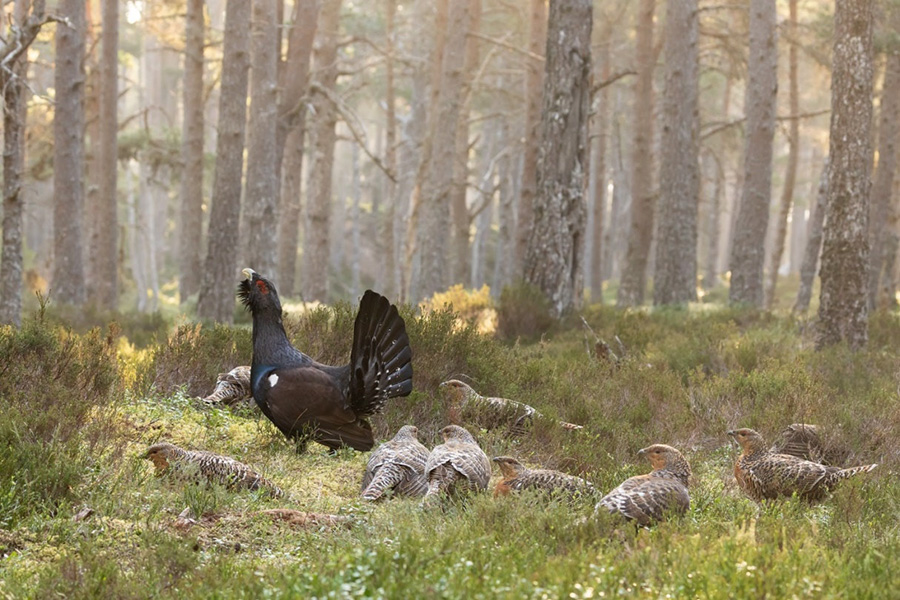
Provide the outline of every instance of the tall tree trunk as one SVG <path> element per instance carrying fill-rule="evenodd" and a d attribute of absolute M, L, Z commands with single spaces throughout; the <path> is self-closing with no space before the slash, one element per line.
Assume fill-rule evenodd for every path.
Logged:
<path fill-rule="evenodd" d="M 589 261 L 590 267 L 587 271 L 589 281 L 585 283 L 590 287 L 590 297 L 593 302 L 602 302 L 603 274 L 603 236 L 607 186 L 606 163 L 609 123 L 609 89 L 604 87 L 598 92 L 596 112 L 594 118 L 596 137 L 594 141 L 593 164 L 591 175 L 594 184 L 592 199 L 592 241 Z M 610 76 L 610 54 L 609 41 L 600 45 L 599 56 L 595 62 L 600 67 L 595 69 L 595 73 L 599 74 L 598 81 L 606 81 Z"/>
<path fill-rule="evenodd" d="M 661 188 L 656 253 L 653 301 L 655 305 L 683 304 L 697 299 L 697 230 L 699 187 L 699 69 L 698 40 L 699 17 L 697 0 L 668 0 L 665 37 L 666 75 L 666 88 L 663 103 L 663 126 L 660 180 L 666 183 Z"/>
<path fill-rule="evenodd" d="M 245 0 L 227 0 L 218 130 L 217 155 L 212 192 L 208 247 L 198 303 L 198 316 L 203 319 L 229 323 L 233 322 L 235 280 L 238 268 L 236 264 L 238 249 L 241 186 L 246 122 L 246 107 L 249 61 L 249 35 L 250 3 Z"/>
<path fill-rule="evenodd" d="M 613 279 L 617 274 L 617 269 L 621 268 L 621 261 L 624 245 L 622 238 L 622 232 L 626 230 L 626 219 L 630 222 L 626 204 L 627 192 L 629 188 L 628 173 L 623 156 L 621 127 L 615 120 L 612 144 L 614 151 L 614 161 L 612 173 L 613 187 L 610 210 L 609 222 L 604 231 L 603 247 L 606 248 L 603 257 L 603 279 Z"/>
<path fill-rule="evenodd" d="M 182 171 L 180 194 L 179 269 L 179 290 L 182 303 L 199 290 L 199 279 L 196 275 L 201 272 L 202 216 L 203 194 L 203 150 L 204 114 L 203 91 L 204 47 L 204 31 L 203 0 L 187 0 L 187 11 L 185 23 L 185 48 L 183 90 L 183 128 L 181 153 Z"/>
<path fill-rule="evenodd" d="M 653 100 L 653 75 L 654 67 L 653 36 L 655 0 L 639 0 L 636 34 L 636 54 L 635 58 L 637 75 L 634 87 L 633 146 L 633 174 L 631 184 L 631 219 L 627 250 L 617 296 L 617 306 L 622 307 L 636 306 L 643 303 L 646 285 L 647 266 L 654 225 L 655 197 L 652 184 L 654 168 L 653 161 L 653 133 L 654 127 Z"/>
<path fill-rule="evenodd" d="M 328 301 L 328 285 L 331 213 L 332 207 L 332 175 L 336 137 L 335 128 L 337 118 L 336 109 L 328 95 L 333 94 L 336 86 L 338 40 L 341 0 L 325 0 L 322 6 L 318 31 L 318 43 L 314 53 L 316 75 L 311 92 L 311 102 L 316 116 L 311 133 L 312 156 L 310 161 L 306 213 L 306 233 L 304 241 L 304 267 L 302 281 L 303 296 L 306 301 Z"/>
<path fill-rule="evenodd" d="M 879 289 L 879 283 L 885 258 L 883 249 L 888 232 L 885 227 L 890 208 L 892 190 L 896 164 L 896 151 L 900 114 L 900 48 L 893 47 L 887 57 L 881 100 L 878 153 L 878 162 L 871 190 L 871 197 L 869 238 L 871 246 L 868 287 L 869 308 L 874 310 Z M 896 16 L 894 22 L 900 21 Z"/>
<path fill-rule="evenodd" d="M 68 26 L 59 27 L 56 32 L 56 65 L 54 73 L 55 99 L 54 126 L 54 264 L 52 284 L 55 299 L 62 304 L 82 305 L 86 296 L 83 256 L 84 166 L 84 56 L 85 0 L 60 0 L 58 11 L 61 16 L 68 19 Z"/>
<path fill-rule="evenodd" d="M 588 123 L 590 110 L 591 60 L 590 48 L 592 17 L 591 0 L 559 0 L 551 4 L 549 14 L 540 144 L 538 163 L 538 194 L 535 199 L 533 232 L 526 250 L 525 278 L 528 283 L 540 289 L 549 301 L 552 316 L 557 317 L 578 306 L 582 300 L 584 245 L 586 211 L 584 181 L 587 156 Z"/>
<path fill-rule="evenodd" d="M 709 231 L 706 262 L 703 279 L 703 285 L 705 289 L 714 289 L 718 283 L 718 277 L 719 249 L 721 237 L 720 233 L 722 218 L 722 199 L 724 184 L 724 176 L 723 169 L 718 157 L 710 151 L 707 155 L 712 171 L 713 188 L 710 194 L 710 209 L 708 217 L 708 225 Z"/>
<path fill-rule="evenodd" d="M 278 177 L 280 197 L 277 238 L 279 283 L 284 295 L 291 295 L 296 291 L 295 278 L 301 210 L 301 173 L 303 165 L 306 104 L 303 100 L 309 86 L 310 59 L 317 26 L 320 3 L 316 0 L 299 0 L 295 3 L 288 45 L 288 57 L 279 74 L 281 92 L 278 102 L 278 120 L 276 138 L 276 165 L 281 165 L 280 172 L 284 178 Z"/>
<path fill-rule="evenodd" d="M 497 161 L 497 183 L 499 188 L 498 213 L 498 232 L 495 256 L 495 267 L 492 288 L 493 295 L 498 295 L 504 286 L 508 285 L 513 280 L 513 268 L 515 264 L 515 210 L 514 169 L 512 156 L 517 145 L 510 130 L 510 123 L 506 120 L 502 120 L 498 125 L 498 132 L 499 139 L 496 146 L 502 154 Z"/>
<path fill-rule="evenodd" d="M 831 166 L 829 176 L 826 224 L 822 254 L 820 306 L 816 345 L 818 349 L 844 340 L 855 350 L 867 344 L 869 243 L 868 233 L 873 72 L 872 55 L 873 0 L 845 0 L 836 4 L 835 15 L 830 143 Z"/>
<path fill-rule="evenodd" d="M 514 274 L 518 275 L 523 272 L 527 247 L 532 234 L 534 205 L 537 192 L 537 166 L 542 117 L 541 111 L 545 66 L 534 57 L 544 54 L 547 41 L 547 9 L 545 0 L 530 0 L 529 17 L 529 57 L 526 64 L 527 68 L 524 93 L 526 101 L 524 147 L 521 186 L 516 225 L 516 245 Z"/>
<path fill-rule="evenodd" d="M 352 174 L 351 237 L 351 287 L 350 294 L 353 299 L 362 294 L 360 273 L 361 253 L 361 212 L 360 208 L 362 192 L 359 151 L 359 144 L 353 144 L 351 153 L 352 165 Z"/>
<path fill-rule="evenodd" d="M 99 139 L 97 163 L 99 170 L 98 210 L 96 216 L 101 219 L 96 225 L 96 243 L 93 267 L 97 272 L 92 273 L 90 288 L 92 300 L 100 307 L 109 310 L 115 310 L 118 297 L 118 253 L 117 184 L 118 162 L 117 144 L 118 124 L 117 114 L 118 94 L 118 34 L 119 0 L 102 0 L 102 22 L 100 71 L 99 120 Z"/>
<path fill-rule="evenodd" d="M 467 36 L 465 43 L 465 56 L 462 74 L 460 108 L 456 131 L 454 159 L 452 163 L 453 177 L 450 194 L 452 225 L 453 268 L 451 279 L 452 283 L 461 283 L 467 281 L 469 274 L 469 244 L 470 220 L 467 205 L 469 138 L 469 116 L 473 83 L 479 60 L 479 40 L 473 36 Z M 481 0 L 469 0 L 470 30 L 477 33 L 481 17 Z"/>
<path fill-rule="evenodd" d="M 778 273 L 783 255 L 787 233 L 787 222 L 791 209 L 795 184 L 799 154 L 799 118 L 795 117 L 799 114 L 798 62 L 797 31 L 797 8 L 798 0 L 790 0 L 787 33 L 789 40 L 789 104 L 791 117 L 788 135 L 788 160 L 780 203 L 780 210 L 776 224 L 774 244 L 772 250 L 764 296 L 766 309 L 773 306 Z"/>
<path fill-rule="evenodd" d="M 8 67 L 12 75 L 5 73 L 0 76 L 4 92 L 3 135 L 3 210 L 2 233 L 2 258 L 0 262 L 0 324 L 21 325 L 23 274 L 22 232 L 23 216 L 22 172 L 24 164 L 25 147 L 24 143 L 27 118 L 27 101 L 24 84 L 28 69 L 27 54 L 23 53 Z M 16 0 L 12 23 L 21 30 L 25 22 L 28 0 Z M 43 17 L 43 7 L 41 7 L 38 16 Z"/>
<path fill-rule="evenodd" d="M 824 162 L 819 181 L 816 203 L 811 210 L 808 235 L 800 271 L 800 286 L 793 310 L 796 313 L 805 313 L 808 309 L 812 294 L 813 285 L 818 266 L 822 247 L 823 231 L 823 225 L 825 220 L 828 195 L 830 156 Z"/>
<path fill-rule="evenodd" d="M 247 141 L 247 172 L 242 217 L 242 231 L 246 231 L 244 258 L 249 265 L 261 273 L 274 274 L 277 264 L 278 205 L 276 171 L 277 160 L 275 147 L 277 120 L 277 63 L 276 48 L 272 41 L 278 36 L 276 0 L 253 0 L 251 39 L 250 93 L 251 97 Z"/>
<path fill-rule="evenodd" d="M 99 272 L 97 262 L 99 255 L 99 240 L 102 217 L 100 213 L 100 181 L 103 176 L 100 161 L 100 96 L 102 92 L 102 72 L 98 55 L 101 47 L 100 37 L 102 30 L 102 0 L 98 2 L 86 0 L 85 20 L 85 90 L 84 101 L 85 123 L 85 167 L 83 240 L 85 282 L 88 299 L 95 300 L 97 296 L 92 289 L 93 279 Z"/>
<path fill-rule="evenodd" d="M 765 253 L 765 243 L 769 213 L 777 83 L 777 48 L 775 0 L 750 0 L 750 50 L 745 98 L 746 130 L 744 165 L 744 182 L 737 220 L 740 225 L 734 231 L 731 259 L 731 282 L 729 296 L 731 303 L 742 303 L 760 307 L 763 303 L 763 273 Z"/>
<path fill-rule="evenodd" d="M 455 156 L 456 124 L 459 118 L 462 98 L 462 73 L 465 62 L 467 35 L 470 29 L 471 17 L 468 2 L 451 0 L 448 7 L 446 38 L 441 64 L 440 80 L 433 118 L 430 122 L 433 132 L 432 147 L 421 190 L 420 219 L 418 225 L 416 243 L 420 257 L 420 284 L 417 298 L 427 298 L 447 287 L 450 275 L 446 259 L 449 239 L 447 233 L 450 222 L 450 202 L 452 187 L 452 166 Z"/>
<path fill-rule="evenodd" d="M 398 296 L 402 287 L 400 251 L 399 239 L 402 234 L 402 211 L 398 210 L 397 181 L 384 177 L 385 187 L 386 207 L 384 220 L 381 232 L 382 244 L 381 251 L 385 257 L 385 279 L 383 283 L 384 292 L 390 299 Z M 385 144 L 384 161 L 387 169 L 399 177 L 397 166 L 397 139 L 396 98 L 394 76 L 395 28 L 396 0 L 385 0 L 385 101 L 386 105 L 385 120 Z"/>

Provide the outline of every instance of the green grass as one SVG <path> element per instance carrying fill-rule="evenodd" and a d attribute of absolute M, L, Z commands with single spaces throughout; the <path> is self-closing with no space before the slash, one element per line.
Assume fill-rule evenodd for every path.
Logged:
<path fill-rule="evenodd" d="M 842 347 L 815 354 L 809 324 L 786 315 L 736 310 L 706 304 L 679 311 L 620 311 L 594 305 L 583 312 L 596 333 L 610 342 L 618 334 L 629 352 L 618 368 L 588 357 L 579 320 L 570 319 L 535 341 L 498 341 L 465 326 L 447 310 L 420 317 L 404 310 L 414 350 L 415 390 L 409 398 L 395 400 L 373 424 L 382 439 L 407 422 L 419 425 L 421 441 L 432 446 L 447 418 L 439 381 L 465 375 L 481 393 L 523 400 L 549 415 L 586 426 L 572 433 L 540 421 L 525 437 L 509 439 L 503 431 L 473 431 L 488 455 L 512 454 L 525 461 L 588 477 L 603 491 L 648 468 L 634 453 L 657 441 L 681 448 L 694 468 L 689 514 L 649 529 L 639 529 L 606 515 L 594 516 L 591 499 L 571 503 L 527 494 L 495 500 L 487 493 L 425 512 L 415 500 L 395 499 L 373 506 L 359 501 L 359 482 L 368 456 L 350 451 L 330 455 L 313 443 L 302 455 L 254 410 L 207 409 L 193 397 L 212 387 L 216 373 L 249 361 L 249 330 L 184 326 L 137 351 L 98 330 L 77 335 L 48 322 L 31 321 L 20 330 L 0 329 L 0 408 L 5 416 L 0 431 L 0 598 L 137 598 L 597 598 L 601 597 L 700 598 L 889 598 L 900 585 L 900 458 L 894 441 L 900 424 L 900 320 L 895 313 L 873 314 L 870 348 L 855 355 Z M 881 463 L 874 472 L 847 482 L 826 502 L 810 507 L 794 499 L 760 507 L 740 495 L 730 473 L 736 453 L 723 432 L 734 426 L 754 427 L 769 437 L 796 420 L 817 423 L 852 452 L 852 461 Z M 251 464 L 294 495 L 298 503 L 155 478 L 141 452 L 158 440 L 228 454 Z M 354 308 L 344 303 L 286 320 L 295 344 L 326 363 L 347 360 Z M 352 516 L 350 527 L 300 528 L 258 513 L 279 507 Z M 180 530 L 174 523 L 185 506 L 202 516 L 198 525 Z M 71 518 L 86 505 L 96 512 L 77 523 Z"/>

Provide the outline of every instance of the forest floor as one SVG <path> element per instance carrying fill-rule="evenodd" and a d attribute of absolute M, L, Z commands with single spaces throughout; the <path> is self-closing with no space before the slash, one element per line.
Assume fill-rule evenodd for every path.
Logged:
<path fill-rule="evenodd" d="M 611 342 L 617 334 L 628 351 L 617 367 L 587 354 L 581 321 L 573 318 L 536 340 L 501 341 L 464 325 L 448 310 L 421 316 L 405 310 L 414 356 L 415 390 L 409 398 L 394 399 L 374 423 L 379 439 L 390 437 L 402 424 L 417 424 L 422 442 L 432 447 L 448 417 L 439 382 L 465 376 L 480 393 L 526 401 L 546 414 L 585 426 L 571 433 L 541 420 L 523 436 L 469 426 L 489 456 L 515 455 L 524 462 L 581 475 L 606 492 L 627 477 L 650 470 L 635 451 L 656 442 L 681 448 L 694 469 L 689 513 L 645 530 L 605 514 L 593 516 L 593 498 L 572 503 L 529 494 L 495 499 L 488 493 L 425 511 L 419 501 L 395 498 L 373 505 L 361 502 L 358 489 L 368 454 L 346 450 L 330 456 L 316 443 L 301 453 L 253 409 L 208 408 L 195 398 L 211 391 L 217 373 L 250 361 L 249 328 L 183 326 L 169 329 L 160 341 L 135 347 L 114 327 L 78 335 L 36 317 L 17 330 L 0 330 L 0 560 L 0 598 L 597 598 L 601 597 L 712 598 L 895 598 L 900 585 L 900 453 L 900 316 L 881 312 L 871 316 L 869 349 L 854 354 L 841 347 L 815 353 L 810 323 L 803 318 L 707 305 L 672 311 L 620 311 L 597 305 L 582 311 L 594 332 Z M 811 507 L 795 499 L 760 506 L 740 495 L 731 469 L 738 452 L 724 433 L 733 427 L 753 427 L 769 439 L 793 422 L 817 423 L 831 440 L 850 451 L 849 464 L 880 463 L 874 472 L 849 480 L 824 502 Z M 231 456 L 252 465 L 294 495 L 295 502 L 158 478 L 142 455 L 151 444 L 161 440 Z M 326 363 L 348 360 L 354 307 L 343 303 L 286 319 L 294 345 Z M 350 516 L 347 526 L 303 526 L 275 520 L 261 510 L 283 508 Z M 198 516 L 194 525 L 178 523 L 178 515 L 188 506 Z"/>

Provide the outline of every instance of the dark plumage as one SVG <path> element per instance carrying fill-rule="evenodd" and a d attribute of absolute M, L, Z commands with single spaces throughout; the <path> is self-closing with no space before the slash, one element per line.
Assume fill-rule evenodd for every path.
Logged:
<path fill-rule="evenodd" d="M 440 384 L 441 388 L 447 391 L 450 397 L 450 411 L 452 419 L 461 422 L 463 413 L 469 407 L 481 418 L 480 420 L 486 428 L 509 426 L 511 432 L 517 435 L 522 435 L 531 424 L 534 418 L 544 418 L 544 415 L 528 404 L 504 398 L 480 396 L 471 386 L 457 379 L 451 379 Z M 561 421 L 556 422 L 566 430 L 582 429 L 583 426 Z"/>
<path fill-rule="evenodd" d="M 219 373 L 214 391 L 209 395 L 201 400 L 205 403 L 212 405 L 223 403 L 229 405 L 244 401 L 252 402 L 251 379 L 251 366 L 239 366 L 226 373 Z"/>
<path fill-rule="evenodd" d="M 166 442 L 152 445 L 143 456 L 153 462 L 157 475 L 172 475 L 178 479 L 196 483 L 202 480 L 214 482 L 233 488 L 241 488 L 254 490 L 261 489 L 271 496 L 279 498 L 285 496 L 284 491 L 249 466 L 229 457 L 203 451 L 190 451 Z"/>
<path fill-rule="evenodd" d="M 581 478 L 553 470 L 543 469 L 531 469 L 521 464 L 517 459 L 507 456 L 500 456 L 493 459 L 498 465 L 504 478 L 496 485 L 494 492 L 495 497 L 527 489 L 537 489 L 553 493 L 560 493 L 571 496 L 581 493 L 591 493 L 595 490 L 591 483 Z"/>
<path fill-rule="evenodd" d="M 428 485 L 424 472 L 429 450 L 417 440 L 418 429 L 414 426 L 408 425 L 401 428 L 394 437 L 377 448 L 370 456 L 362 482 L 362 498 L 369 501 L 374 501 L 380 498 L 389 488 L 401 495 L 415 497 L 422 496 L 426 493 Z"/>
<path fill-rule="evenodd" d="M 690 503 L 688 485 L 691 474 L 690 465 L 679 451 L 669 445 L 655 444 L 637 452 L 648 458 L 653 469 L 650 473 L 629 478 L 601 499 L 594 510 L 604 508 L 613 513 L 618 513 L 643 526 L 647 526 L 664 518 L 668 512 L 682 514 L 688 510 Z"/>
<path fill-rule="evenodd" d="M 251 368 L 251 387 L 254 398 L 264 414 L 289 438 L 312 439 L 335 450 L 345 445 L 362 451 L 371 449 L 375 442 L 367 417 L 382 411 L 390 398 L 408 395 L 412 389 L 411 351 L 404 321 L 386 298 L 370 290 L 363 295 L 355 323 L 350 364 L 341 367 L 321 364 L 294 348 L 288 340 L 282 322 L 282 307 L 274 285 L 250 269 L 244 269 L 247 278 L 240 283 L 238 295 L 253 317 L 253 356 Z"/>
<path fill-rule="evenodd" d="M 440 430 L 445 443 L 434 447 L 426 461 L 425 472 L 428 482 L 428 488 L 425 498 L 425 502 L 441 494 L 454 494 L 460 491 L 480 491 L 486 489 L 491 476 L 491 466 L 490 461 L 469 432 L 463 428 L 455 425 L 449 425 Z"/>
<path fill-rule="evenodd" d="M 807 501 L 817 501 L 822 499 L 842 480 L 863 472 L 869 472 L 878 465 L 873 464 L 844 469 L 820 464 L 790 455 L 774 453 L 767 449 L 765 441 L 761 435 L 752 429 L 739 429 L 726 432 L 740 444 L 742 452 L 734 466 L 734 475 L 738 485 L 748 497 L 758 502 L 765 500 L 791 496 L 795 494 Z"/>

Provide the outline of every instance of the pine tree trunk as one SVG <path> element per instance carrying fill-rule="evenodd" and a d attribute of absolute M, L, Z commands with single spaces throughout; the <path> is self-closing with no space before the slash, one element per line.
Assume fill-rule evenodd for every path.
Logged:
<path fill-rule="evenodd" d="M 335 106 L 326 94 L 334 93 L 337 75 L 337 53 L 341 0 L 325 0 L 321 9 L 318 31 L 318 42 L 314 52 L 314 60 L 316 75 L 311 93 L 311 103 L 316 116 L 312 124 L 310 141 L 312 150 L 308 172 L 307 198 L 304 247 L 304 258 L 301 281 L 304 301 L 318 300 L 323 302 L 328 300 L 328 284 L 332 198 L 332 175 L 336 138 L 335 127 L 337 118 Z"/>
<path fill-rule="evenodd" d="M 812 294 L 813 283 L 817 272 L 822 245 L 823 232 L 828 196 L 830 156 L 824 162 L 820 176 L 816 202 L 811 211 L 806 245 L 800 269 L 800 285 L 797 298 L 793 309 L 794 313 L 805 313 L 808 309 Z"/>
<path fill-rule="evenodd" d="M 396 298 L 402 288 L 402 279 L 400 271 L 400 247 L 399 240 L 402 233 L 402 210 L 398 210 L 397 181 L 384 177 L 385 188 L 386 208 L 381 231 L 382 244 L 380 250 L 385 258 L 385 278 L 383 282 L 384 294 L 390 298 Z M 397 166 L 397 140 L 396 99 L 394 75 L 395 26 L 396 0 L 385 0 L 385 45 L 386 49 L 385 66 L 385 143 L 384 160 L 387 170 L 399 177 Z"/>
<path fill-rule="evenodd" d="M 91 300 L 99 307 L 108 310 L 115 310 L 118 297 L 118 266 L 117 175 L 118 169 L 117 144 L 118 124 L 117 115 L 118 93 L 118 34 L 119 0 L 102 0 L 102 23 L 100 69 L 99 120 L 99 141 L 96 161 L 98 176 L 97 212 L 94 216 L 97 220 L 94 226 L 95 242 L 92 246 Z"/>
<path fill-rule="evenodd" d="M 275 145 L 277 121 L 277 63 L 276 48 L 273 41 L 279 33 L 276 15 L 276 0 L 253 0 L 251 39 L 250 93 L 251 97 L 247 139 L 247 171 L 241 229 L 246 232 L 246 244 L 243 255 L 247 264 L 259 272 L 271 277 L 275 272 L 277 264 L 278 203 L 276 173 L 277 158 Z"/>
<path fill-rule="evenodd" d="M 515 262 L 515 208 L 514 171 L 511 147 L 517 144 L 512 138 L 508 121 L 504 120 L 498 124 L 498 139 L 497 148 L 501 148 L 504 153 L 497 161 L 497 182 L 499 190 L 498 209 L 498 232 L 495 256 L 494 274 L 492 281 L 492 293 L 497 296 L 503 287 L 511 283 L 513 276 L 513 269 Z"/>
<path fill-rule="evenodd" d="M 765 306 L 770 309 L 773 305 L 778 274 L 784 252 L 787 235 L 787 223 L 793 200 L 799 154 L 799 119 L 795 117 L 790 120 L 788 136 L 788 160 L 780 203 L 780 208 L 776 224 L 774 243 L 770 257 L 769 269 L 764 296 Z M 789 40 L 789 106 L 791 116 L 799 115 L 798 58 L 797 35 L 797 8 L 798 0 L 789 0 L 789 19 L 787 28 Z"/>
<path fill-rule="evenodd" d="M 719 159 L 710 152 L 709 159 L 713 173 L 713 188 L 710 194 L 710 208 L 708 218 L 708 225 L 709 231 L 705 272 L 703 279 L 703 285 L 705 289 L 714 289 L 718 283 L 718 271 L 721 221 L 722 211 L 722 195 L 724 184 L 724 174 Z"/>
<path fill-rule="evenodd" d="M 681 304 L 697 300 L 697 230 L 699 187 L 699 74 L 698 35 L 699 20 L 697 0 L 668 0 L 665 30 L 666 87 L 663 102 L 663 129 L 660 174 L 661 186 L 654 282 L 654 305 Z"/>
<path fill-rule="evenodd" d="M 201 269 L 204 139 L 203 71 L 204 67 L 204 29 L 203 0 L 187 0 L 187 12 L 185 24 L 185 45 L 183 97 L 182 171 L 180 194 L 179 269 L 179 283 L 180 301 L 184 302 L 199 290 L 199 279 L 197 275 Z"/>
<path fill-rule="evenodd" d="M 526 250 L 532 233 L 534 205 L 537 192 L 537 167 L 539 143 L 541 136 L 540 128 L 542 119 L 541 110 L 544 85 L 543 82 L 545 69 L 543 64 L 533 57 L 544 55 L 547 39 L 547 9 L 545 0 L 530 0 L 529 17 L 529 41 L 528 50 L 531 55 L 526 64 L 527 69 L 524 93 L 526 100 L 524 147 L 521 187 L 516 224 L 516 241 L 515 262 L 513 273 L 518 278 L 523 272 Z"/>
<path fill-rule="evenodd" d="M 249 61 L 249 35 L 250 3 L 245 0 L 227 0 L 226 15 L 216 158 L 208 238 L 208 247 L 198 303 L 198 316 L 203 319 L 228 323 L 233 322 L 235 281 L 238 274 L 237 258 L 239 234 L 240 201 L 246 121 L 246 107 Z"/>
<path fill-rule="evenodd" d="M 357 298 L 362 294 L 360 273 L 361 253 L 361 213 L 360 208 L 362 192 L 360 169 L 359 144 L 352 144 L 352 184 L 351 231 L 351 287 L 350 294 L 352 298 Z"/>
<path fill-rule="evenodd" d="M 654 68 L 653 35 L 655 0 L 639 0 L 636 35 L 636 53 L 635 60 L 637 75 L 634 87 L 634 109 L 633 126 L 634 132 L 631 189 L 631 212 L 627 251 L 622 271 L 617 297 L 617 306 L 622 307 L 636 306 L 643 303 L 646 286 L 647 266 L 654 225 L 655 195 L 652 186 L 654 169 L 653 158 L 653 134 L 654 128 L 653 99 L 653 74 Z"/>
<path fill-rule="evenodd" d="M 605 212 L 607 185 L 606 163 L 609 125 L 609 89 L 605 87 L 598 92 L 596 113 L 594 117 L 596 136 L 594 147 L 591 175 L 594 186 L 592 197 L 592 213 L 593 217 L 591 250 L 588 257 L 590 266 L 586 271 L 589 276 L 586 284 L 590 290 L 590 297 L 593 302 L 602 302 L 603 274 L 602 264 L 603 260 L 603 235 L 605 223 Z M 599 73 L 599 81 L 606 81 L 610 76 L 610 59 L 609 43 L 605 43 L 600 46 L 599 55 L 595 63 L 599 63 L 599 69 L 595 69 L 595 73 Z"/>
<path fill-rule="evenodd" d="M 746 130 L 743 191 L 736 221 L 741 225 L 733 230 L 733 245 L 731 255 L 731 282 L 729 296 L 731 302 L 761 307 L 763 303 L 763 273 L 765 254 L 765 245 L 771 193 L 771 179 L 777 84 L 777 48 L 775 0 L 750 0 L 750 50 L 745 98 Z"/>
<path fill-rule="evenodd" d="M 418 299 L 430 297 L 448 286 L 451 274 L 447 262 L 449 241 L 447 233 L 451 215 L 450 206 L 452 188 L 453 164 L 455 153 L 456 124 L 461 114 L 462 94 L 462 74 L 465 63 L 467 33 L 470 29 L 471 19 L 468 2 L 451 0 L 448 7 L 446 38 L 441 64 L 440 80 L 432 123 L 433 140 L 427 168 L 420 192 L 421 198 L 416 244 L 420 258 L 420 284 L 418 290 Z"/>
<path fill-rule="evenodd" d="M 888 55 L 886 63 L 883 87 L 881 98 L 878 155 L 878 162 L 871 190 L 870 225 L 869 238 L 871 246 L 868 287 L 869 293 L 869 309 L 875 309 L 885 257 L 883 248 L 887 235 L 885 224 L 890 210 L 891 196 L 896 165 L 896 151 L 900 114 L 900 49 L 894 48 Z"/>
<path fill-rule="evenodd" d="M 533 231 L 526 250 L 525 281 L 541 290 L 549 301 L 552 316 L 559 317 L 581 304 L 583 285 L 584 242 L 586 211 L 584 182 L 587 154 L 588 125 L 590 108 L 592 3 L 588 0 L 560 0 L 551 4 L 549 14 L 540 144 L 538 159 L 538 194 L 535 199 Z"/>
<path fill-rule="evenodd" d="M 820 304 L 816 344 L 817 350 L 844 340 L 855 350 L 867 344 L 869 243 L 868 236 L 873 69 L 872 56 L 873 3 L 869 0 L 846 0 L 836 4 L 833 64 L 829 183 L 826 222 L 822 254 Z"/>
<path fill-rule="evenodd" d="M 297 251 L 299 245 L 302 208 L 302 194 L 305 117 L 301 116 L 296 126 L 289 132 L 284 146 L 283 167 L 284 175 L 280 193 L 281 197 L 279 211 L 278 249 L 279 257 L 279 282 L 285 296 L 292 296 L 296 290 Z"/>
<path fill-rule="evenodd" d="M 83 255 L 84 169 L 84 104 L 85 0 L 60 0 L 58 13 L 69 20 L 69 25 L 56 29 L 56 67 L 54 72 L 55 100 L 54 123 L 54 264 L 52 281 L 53 297 L 58 303 L 80 305 L 84 303 L 86 295 Z"/>

